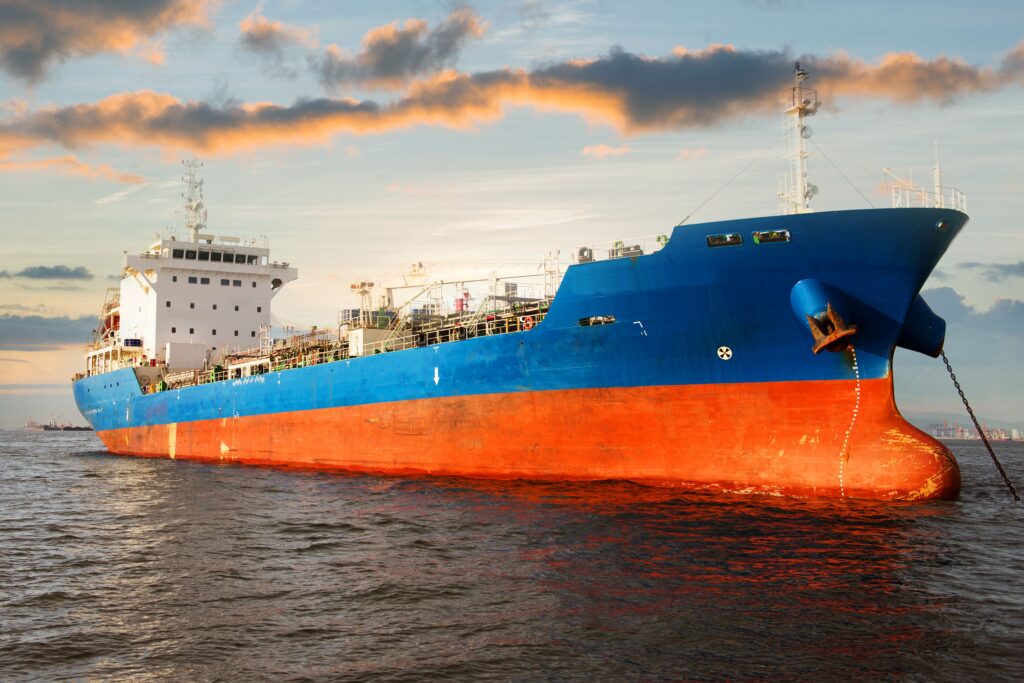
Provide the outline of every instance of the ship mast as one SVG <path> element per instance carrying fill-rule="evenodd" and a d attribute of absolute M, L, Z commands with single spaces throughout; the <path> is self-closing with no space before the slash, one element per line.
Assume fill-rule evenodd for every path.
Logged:
<path fill-rule="evenodd" d="M 185 200 L 185 226 L 188 231 L 192 242 L 197 242 L 200 233 L 206 226 L 207 213 L 204 206 L 202 190 L 203 186 L 203 181 L 199 179 L 198 172 L 203 164 L 196 158 L 182 161 L 186 174 L 182 179 L 186 184 L 186 193 L 182 195 Z"/>
<path fill-rule="evenodd" d="M 796 62 L 794 70 L 795 86 L 783 91 L 784 122 L 787 141 L 787 156 L 791 163 L 790 175 L 783 177 L 779 194 L 780 212 L 784 214 L 794 214 L 811 212 L 810 199 L 818 193 L 818 187 L 807 180 L 806 158 L 810 155 L 806 150 L 806 140 L 811 137 L 811 128 L 805 124 L 805 118 L 815 115 L 821 103 L 817 98 L 816 90 L 803 87 L 802 82 L 810 75 Z"/>

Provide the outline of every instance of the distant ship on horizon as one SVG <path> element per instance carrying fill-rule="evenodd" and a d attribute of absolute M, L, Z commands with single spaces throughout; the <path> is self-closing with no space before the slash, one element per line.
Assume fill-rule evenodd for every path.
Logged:
<path fill-rule="evenodd" d="M 946 328 L 918 292 L 968 218 L 963 194 L 942 186 L 938 167 L 932 189 L 901 182 L 892 185 L 894 208 L 817 212 L 809 206 L 818 189 L 806 177 L 806 120 L 821 104 L 798 67 L 795 85 L 784 92 L 791 171 L 780 189 L 780 215 L 679 226 L 647 240 L 621 240 L 605 249 L 581 246 L 566 269 L 550 253 L 540 274 L 448 282 L 428 282 L 421 268 L 377 298 L 372 281 L 351 284 L 361 306 L 340 311 L 337 326 L 274 340 L 270 325 L 271 299 L 299 274 L 289 263 L 270 260 L 269 245 L 209 234 L 197 162 L 187 162 L 186 239 L 169 236 L 126 258 L 119 288 L 108 293 L 83 371 L 72 379 L 78 407 L 111 453 L 368 472 L 550 480 L 620 479 L 689 490 L 878 499 L 957 498 L 960 490 L 959 466 L 946 446 L 905 421 L 893 397 L 892 360 L 896 346 L 938 356 Z"/>
<path fill-rule="evenodd" d="M 30 418 L 25 422 L 24 429 L 28 431 L 94 431 L 91 426 L 76 426 L 66 422 L 57 422 L 57 420 L 52 418 L 48 423 L 39 423 Z"/>

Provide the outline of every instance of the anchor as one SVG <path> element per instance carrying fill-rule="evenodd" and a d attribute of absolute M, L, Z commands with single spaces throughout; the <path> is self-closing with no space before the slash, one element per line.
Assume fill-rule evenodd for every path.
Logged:
<path fill-rule="evenodd" d="M 850 345 L 850 337 L 857 332 L 857 326 L 846 323 L 829 302 L 823 315 L 816 317 L 807 314 L 806 319 L 814 340 L 813 353 L 817 354 L 824 350 L 832 352 L 838 352 L 846 350 Z"/>

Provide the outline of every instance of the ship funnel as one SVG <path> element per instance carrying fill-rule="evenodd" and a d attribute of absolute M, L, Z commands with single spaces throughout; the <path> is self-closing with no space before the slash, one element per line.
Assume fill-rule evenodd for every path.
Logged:
<path fill-rule="evenodd" d="M 897 346 L 933 357 L 938 357 L 943 349 L 946 326 L 944 319 L 935 314 L 921 296 L 917 295 L 910 307 L 897 342 Z"/>

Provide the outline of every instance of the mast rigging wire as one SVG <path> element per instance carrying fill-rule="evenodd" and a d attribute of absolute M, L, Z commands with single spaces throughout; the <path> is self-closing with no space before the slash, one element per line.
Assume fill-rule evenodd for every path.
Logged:
<path fill-rule="evenodd" d="M 785 132 L 774 141 L 721 186 L 713 193 L 696 207 L 683 219 L 674 226 L 679 227 L 685 223 L 696 213 L 725 189 L 765 155 L 772 148 L 786 136 Z"/>

